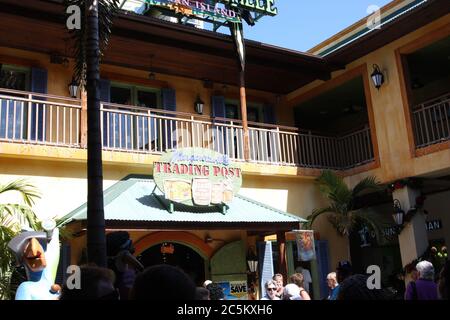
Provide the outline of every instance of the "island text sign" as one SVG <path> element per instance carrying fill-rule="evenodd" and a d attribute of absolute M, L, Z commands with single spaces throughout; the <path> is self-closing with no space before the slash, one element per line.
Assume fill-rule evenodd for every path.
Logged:
<path fill-rule="evenodd" d="M 151 6 L 163 8 L 172 11 L 176 14 L 180 14 L 189 17 L 194 17 L 213 22 L 225 21 L 234 22 L 240 22 L 240 10 L 248 10 L 263 15 L 275 16 L 278 12 L 277 8 L 274 5 L 275 0 L 223 0 L 219 1 L 213 0 L 145 0 Z"/>
<path fill-rule="evenodd" d="M 238 192 L 242 183 L 242 173 L 240 168 L 236 165 L 230 162 L 228 157 L 209 149 L 197 148 L 186 148 L 168 152 L 162 155 L 160 161 L 154 163 L 154 168 L 153 173 L 155 182 L 157 186 L 164 194 L 166 199 L 188 205 L 211 206 L 230 203 Z"/>

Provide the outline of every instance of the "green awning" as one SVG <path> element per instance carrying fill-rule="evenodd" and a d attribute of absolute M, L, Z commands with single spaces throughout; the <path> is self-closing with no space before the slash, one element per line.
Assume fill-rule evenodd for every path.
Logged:
<path fill-rule="evenodd" d="M 230 229 L 253 230 L 273 230 L 271 231 L 299 229 L 300 223 L 307 221 L 299 217 L 282 211 L 242 196 L 237 195 L 224 214 L 219 207 L 197 207 L 174 204 L 174 210 L 171 214 L 168 209 L 170 204 L 156 186 L 152 176 L 141 176 L 131 175 L 113 185 L 104 192 L 105 220 L 107 228 L 154 229 Z M 65 216 L 63 220 L 67 223 L 79 221 L 85 223 L 87 216 L 87 204 L 83 205 Z"/>

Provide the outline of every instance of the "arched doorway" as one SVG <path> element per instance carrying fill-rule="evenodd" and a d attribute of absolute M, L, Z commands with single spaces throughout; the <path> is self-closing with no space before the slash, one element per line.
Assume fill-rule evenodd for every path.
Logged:
<path fill-rule="evenodd" d="M 137 258 L 145 267 L 161 264 L 166 264 L 178 267 L 184 270 L 199 287 L 205 279 L 205 261 L 201 255 L 188 246 L 175 242 L 162 242 L 146 249 L 139 254 Z"/>

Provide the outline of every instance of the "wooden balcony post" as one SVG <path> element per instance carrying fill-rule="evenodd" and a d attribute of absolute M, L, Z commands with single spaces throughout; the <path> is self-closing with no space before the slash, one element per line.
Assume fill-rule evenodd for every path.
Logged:
<path fill-rule="evenodd" d="M 240 99 L 241 111 L 243 130 L 243 139 L 244 159 L 247 161 L 251 160 L 250 159 L 250 153 L 249 134 L 247 118 L 246 92 L 245 83 L 245 72 L 241 70 L 240 75 Z"/>
<path fill-rule="evenodd" d="M 84 87 L 81 90 L 81 105 L 80 126 L 80 145 L 83 149 L 87 147 L 87 93 Z"/>
<path fill-rule="evenodd" d="M 279 248 L 279 268 L 278 273 L 282 274 L 283 275 L 284 283 L 287 283 L 287 270 L 286 249 L 286 242 L 285 231 L 279 231 L 281 232 L 277 232 L 277 244 Z"/>

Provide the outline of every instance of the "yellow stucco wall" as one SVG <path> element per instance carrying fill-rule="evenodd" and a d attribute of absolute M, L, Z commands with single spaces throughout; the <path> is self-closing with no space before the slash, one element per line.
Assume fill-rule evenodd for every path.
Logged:
<path fill-rule="evenodd" d="M 387 45 L 347 65 L 345 70 L 334 72 L 331 78 L 335 78 L 361 65 L 366 65 L 368 76 L 372 71 L 372 64 L 378 64 L 386 76 L 386 82 L 379 90 L 375 90 L 370 79 L 370 98 L 372 102 L 375 126 L 379 150 L 380 167 L 375 169 L 347 177 L 347 182 L 353 185 L 368 175 L 375 175 L 383 182 L 390 182 L 397 179 L 415 176 L 435 174 L 443 171 L 450 172 L 450 148 L 419 157 L 412 157 L 410 149 L 402 97 L 399 73 L 395 51 L 400 48 L 424 36 L 429 35 L 444 27 L 448 28 L 450 23 L 450 14 L 449 14 Z M 295 98 L 324 83 L 323 81 L 316 81 L 291 93 L 286 98 L 286 114 L 296 106 L 291 103 Z"/>

